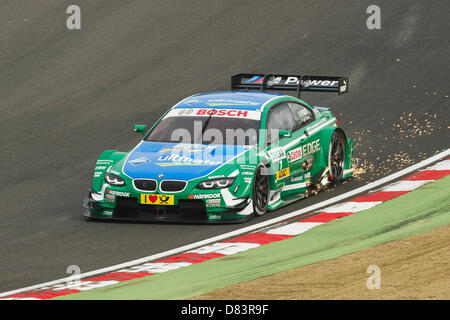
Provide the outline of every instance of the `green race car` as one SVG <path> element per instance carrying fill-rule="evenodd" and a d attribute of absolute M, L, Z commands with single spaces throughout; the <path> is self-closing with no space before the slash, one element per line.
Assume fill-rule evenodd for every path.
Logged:
<path fill-rule="evenodd" d="M 264 74 L 239 74 L 232 77 L 231 86 L 233 91 L 196 94 L 181 101 L 171 108 L 149 129 L 144 125 L 136 125 L 134 130 L 144 135 L 143 140 L 129 152 L 110 150 L 103 152 L 96 163 L 92 185 L 84 204 L 84 214 L 87 218 L 128 220 L 190 222 L 231 222 L 244 221 L 255 215 L 259 216 L 302 198 L 331 184 L 336 184 L 352 176 L 353 141 L 348 138 L 330 109 L 314 106 L 298 98 L 303 91 L 335 92 L 341 94 L 348 91 L 348 78 Z M 297 91 L 297 97 L 267 92 L 272 91 Z"/>

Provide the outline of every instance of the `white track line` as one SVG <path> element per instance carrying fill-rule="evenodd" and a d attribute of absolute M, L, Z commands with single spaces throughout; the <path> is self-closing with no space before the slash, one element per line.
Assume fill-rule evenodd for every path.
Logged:
<path fill-rule="evenodd" d="M 229 242 L 225 243 L 216 243 L 198 248 L 194 250 L 189 251 L 189 253 L 205 254 L 210 253 L 216 253 L 225 255 L 229 255 L 248 250 L 260 246 L 260 244 L 254 243 L 247 243 Z"/>
<path fill-rule="evenodd" d="M 321 210 L 321 212 L 331 213 L 348 212 L 356 213 L 362 211 L 367 210 L 379 204 L 383 203 L 383 201 L 363 202 L 354 202 L 350 201 L 348 202 L 344 202 Z"/>
<path fill-rule="evenodd" d="M 124 269 L 118 271 L 120 272 L 134 273 L 139 272 L 160 273 L 166 272 L 172 270 L 173 270 L 191 265 L 193 263 L 183 262 L 175 262 L 171 263 L 146 263 L 142 265 L 138 266 L 135 266 L 128 269 Z"/>
<path fill-rule="evenodd" d="M 324 223 L 312 222 L 295 222 L 277 228 L 271 229 L 266 233 L 271 234 L 290 235 L 295 236 L 305 232 L 310 229 L 319 225 L 323 224 Z"/>
<path fill-rule="evenodd" d="M 0 293 L 0 297 L 7 296 L 26 291 L 33 290 L 62 283 L 65 283 L 83 278 L 110 272 L 130 267 L 187 251 L 216 242 L 242 234 L 257 230 L 279 222 L 302 214 L 316 210 L 362 193 L 378 187 L 426 166 L 450 155 L 450 148 L 416 164 L 383 178 L 343 194 L 299 210 L 265 221 L 246 227 L 213 237 L 180 247 L 156 254 L 131 261 L 81 274 L 52 281 L 19 289 L 6 292 Z"/>
<path fill-rule="evenodd" d="M 429 170 L 450 170 L 450 160 L 446 160 L 441 162 L 440 163 L 433 166 L 429 168 L 426 169 Z"/>
<path fill-rule="evenodd" d="M 402 181 L 399 181 L 392 184 L 386 187 L 381 189 L 381 191 L 393 192 L 398 191 L 411 191 L 416 189 L 426 184 L 435 181 L 433 180 L 414 180 L 412 181 L 406 180 Z"/>

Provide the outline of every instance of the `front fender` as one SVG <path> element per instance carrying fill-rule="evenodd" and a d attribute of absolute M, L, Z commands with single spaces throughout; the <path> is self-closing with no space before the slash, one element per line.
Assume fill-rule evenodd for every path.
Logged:
<path fill-rule="evenodd" d="M 127 154 L 126 152 L 121 152 L 114 150 L 107 150 L 102 153 L 98 159 L 95 166 L 94 170 L 92 186 L 92 190 L 95 192 L 100 192 L 101 189 L 104 182 L 104 177 L 106 172 L 113 166 L 123 159 Z"/>

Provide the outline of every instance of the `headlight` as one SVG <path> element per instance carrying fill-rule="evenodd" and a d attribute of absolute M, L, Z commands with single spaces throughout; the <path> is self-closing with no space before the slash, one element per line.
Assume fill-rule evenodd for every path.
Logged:
<path fill-rule="evenodd" d="M 226 178 L 210 180 L 200 182 L 197 186 L 198 189 L 218 189 L 230 187 L 234 182 L 236 178 L 232 177 L 234 178 Z"/>
<path fill-rule="evenodd" d="M 116 175 L 110 173 L 106 173 L 105 178 L 105 182 L 111 185 L 116 186 L 123 186 L 125 185 L 125 181 L 120 177 Z"/>

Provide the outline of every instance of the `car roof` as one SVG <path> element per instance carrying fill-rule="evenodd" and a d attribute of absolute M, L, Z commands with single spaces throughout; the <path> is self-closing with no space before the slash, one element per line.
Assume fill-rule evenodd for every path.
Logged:
<path fill-rule="evenodd" d="M 236 91 L 223 91 L 219 92 L 200 93 L 189 97 L 179 102 L 174 108 L 223 108 L 230 109 L 228 108 L 247 110 L 261 110 L 265 103 L 270 100 L 278 97 L 282 97 L 285 95 L 268 92 L 258 92 Z"/>

